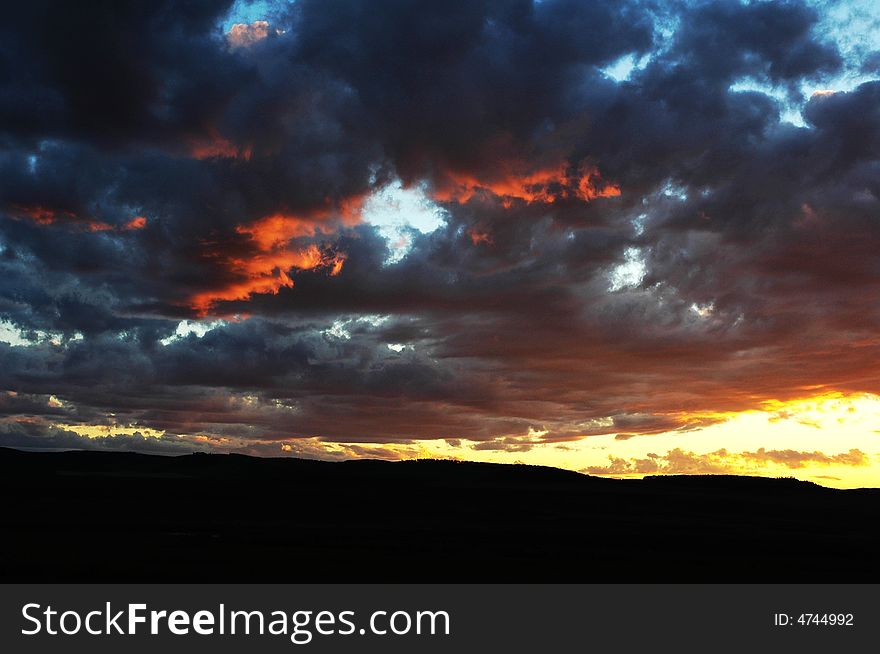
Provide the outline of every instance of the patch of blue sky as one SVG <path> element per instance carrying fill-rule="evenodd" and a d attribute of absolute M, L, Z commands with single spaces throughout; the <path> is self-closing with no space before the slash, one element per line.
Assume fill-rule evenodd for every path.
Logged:
<path fill-rule="evenodd" d="M 445 210 L 431 200 L 420 185 L 405 189 L 399 180 L 374 191 L 364 204 L 361 215 L 363 221 L 376 227 L 378 231 L 388 242 L 389 255 L 385 263 L 391 264 L 401 261 L 409 252 L 416 232 L 426 234 L 434 231 L 445 223 L 447 215 Z"/>
<path fill-rule="evenodd" d="M 624 261 L 614 266 L 610 271 L 608 276 L 609 280 L 609 292 L 615 292 L 630 288 L 636 288 L 641 284 L 647 273 L 647 263 L 643 252 L 640 248 L 632 247 L 627 247 L 624 251 Z"/>
<path fill-rule="evenodd" d="M 281 0 L 237 0 L 219 25 L 224 33 L 228 32 L 234 24 L 249 24 L 259 20 L 271 20 L 273 16 L 291 4 L 293 1 Z"/>
<path fill-rule="evenodd" d="M 201 338 L 210 331 L 216 328 L 229 324 L 225 321 L 220 319 L 212 321 L 196 321 L 184 320 L 178 323 L 176 330 L 172 335 L 160 340 L 161 344 L 166 346 L 172 343 L 185 338 L 191 335 Z"/>
<path fill-rule="evenodd" d="M 777 86 L 751 78 L 741 78 L 729 87 L 730 92 L 756 92 L 764 94 L 773 98 L 780 104 L 780 117 L 783 122 L 788 122 L 799 127 L 805 127 L 805 122 L 802 115 L 802 107 L 798 104 L 790 101 L 787 91 L 783 87 Z"/>
<path fill-rule="evenodd" d="M 813 0 L 809 3 L 816 8 L 821 18 L 816 28 L 816 33 L 822 37 L 835 43 L 843 58 L 844 64 L 842 71 L 838 74 L 803 84 L 801 90 L 808 99 L 817 91 L 849 92 L 864 82 L 878 79 L 879 70 L 866 69 L 864 65 L 872 54 L 876 57 L 880 54 L 880 3 L 876 0 L 843 0 L 821 1 Z"/>
<path fill-rule="evenodd" d="M 806 103 L 816 92 L 850 92 L 861 84 L 878 78 L 878 71 L 865 68 L 864 64 L 872 54 L 880 53 L 880 3 L 876 0 L 852 0 L 826 1 L 813 0 L 809 3 L 815 7 L 820 17 L 815 29 L 818 37 L 835 43 L 843 59 L 843 69 L 835 74 L 803 81 L 799 89 Z M 807 126 L 802 113 L 804 105 L 791 100 L 785 88 L 752 78 L 742 78 L 731 85 L 730 90 L 736 92 L 754 91 L 768 95 L 779 102 L 782 120 L 800 127 Z"/>
<path fill-rule="evenodd" d="M 632 52 L 624 55 L 600 70 L 607 77 L 617 82 L 629 81 L 634 73 L 646 68 L 651 60 L 667 51 L 674 41 L 673 37 L 680 25 L 681 19 L 676 14 L 675 6 L 671 4 L 667 6 L 662 3 L 658 3 L 644 8 L 653 23 L 654 35 L 653 47 L 645 53 Z"/>
<path fill-rule="evenodd" d="M 629 80 L 634 72 L 645 68 L 652 57 L 654 53 L 649 52 L 637 58 L 635 53 L 630 53 L 623 56 L 608 66 L 600 70 L 604 75 L 617 82 L 625 81 Z"/>
<path fill-rule="evenodd" d="M 36 330 L 27 331 L 8 319 L 0 319 L 0 342 L 17 347 L 29 347 L 48 343 L 57 347 L 69 343 L 84 340 L 84 335 L 78 332 L 67 336 L 61 333 Z"/>
<path fill-rule="evenodd" d="M 848 69 L 858 70 L 864 60 L 870 53 L 880 51 L 880 4 L 875 0 L 855 0 L 819 1 L 813 0 L 810 4 L 816 7 L 820 15 L 820 20 L 816 31 L 823 36 L 832 40 L 836 43 L 844 58 Z"/>

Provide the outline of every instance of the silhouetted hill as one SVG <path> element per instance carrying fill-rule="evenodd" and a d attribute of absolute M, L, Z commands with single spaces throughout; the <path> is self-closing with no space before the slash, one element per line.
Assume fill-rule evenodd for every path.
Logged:
<path fill-rule="evenodd" d="M 349 461 L 340 463 L 203 454 L 175 457 L 99 452 L 26 452 L 0 448 L 0 484 L 5 500 L 0 575 L 4 581 L 419 581 L 758 582 L 879 581 L 880 490 L 839 491 L 796 480 L 725 476 L 650 477 L 639 481 L 598 478 L 546 467 L 436 461 Z"/>

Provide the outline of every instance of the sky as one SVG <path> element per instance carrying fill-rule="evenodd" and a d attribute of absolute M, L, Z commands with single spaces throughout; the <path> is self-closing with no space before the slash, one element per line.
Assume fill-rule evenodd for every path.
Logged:
<path fill-rule="evenodd" d="M 549 465 L 610 477 L 696 473 L 790 476 L 834 487 L 880 486 L 880 5 L 871 0 L 821 2 L 490 0 L 343 0 L 60 3 L 35 1 L 4 7 L 0 46 L 0 445 L 32 449 L 108 449 L 170 454 L 203 451 L 328 459 L 429 457 Z"/>

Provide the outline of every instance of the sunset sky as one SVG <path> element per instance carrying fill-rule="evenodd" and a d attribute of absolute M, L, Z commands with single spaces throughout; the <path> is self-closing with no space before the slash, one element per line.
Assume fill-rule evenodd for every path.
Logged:
<path fill-rule="evenodd" d="M 880 486 L 880 5 L 875 0 L 766 2 L 507 0 L 337 0 L 48 3 L 35 0 L 5 6 L 0 41 L 0 445 L 37 449 L 115 449 L 167 454 L 206 451 L 329 459 L 437 457 L 550 465 L 601 475 L 723 473 L 792 476 L 835 487 Z"/>

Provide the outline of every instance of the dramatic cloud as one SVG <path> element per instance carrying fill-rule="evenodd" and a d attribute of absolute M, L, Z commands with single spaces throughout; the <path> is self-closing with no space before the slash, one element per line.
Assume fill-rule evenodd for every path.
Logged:
<path fill-rule="evenodd" d="M 525 1 L 384 2 L 302 0 L 261 5 L 204 0 L 100 5 L 32 1 L 8 8 L 0 39 L 0 390 L 18 394 L 5 401 L 8 434 L 19 434 L 23 419 L 45 427 L 27 435 L 28 446 L 63 447 L 72 426 L 112 424 L 141 431 L 136 447 L 220 447 L 218 438 L 257 453 L 327 453 L 416 455 L 420 441 L 457 442 L 463 452 L 520 452 L 605 434 L 627 442 L 637 436 L 698 430 L 772 401 L 784 402 L 822 393 L 880 393 L 877 293 L 880 289 L 880 88 L 874 39 L 852 40 L 835 27 L 827 6 L 802 2 L 626 2 Z"/>

